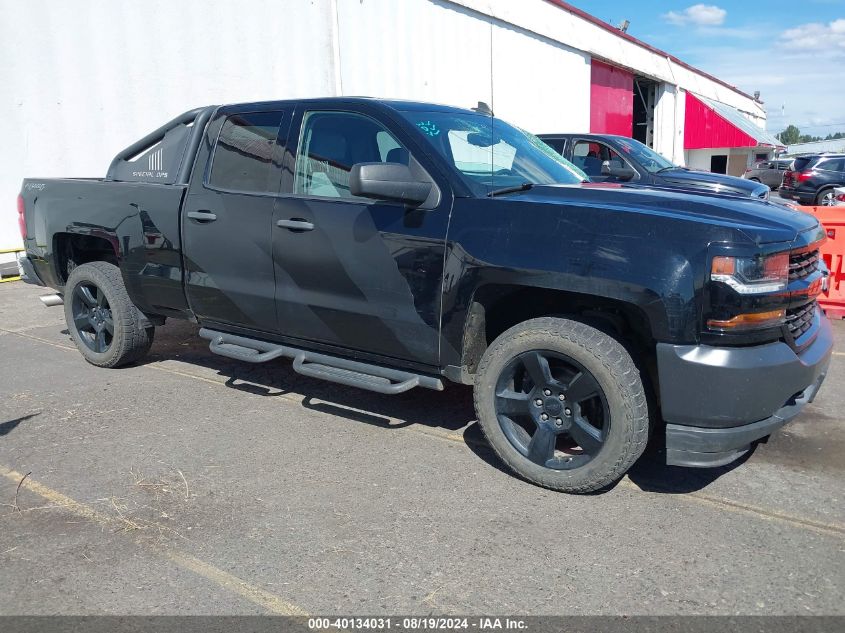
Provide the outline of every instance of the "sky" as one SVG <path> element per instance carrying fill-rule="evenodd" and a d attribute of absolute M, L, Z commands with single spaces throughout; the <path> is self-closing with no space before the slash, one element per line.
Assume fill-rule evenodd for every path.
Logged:
<path fill-rule="evenodd" d="M 571 4 L 601 19 L 617 25 L 626 19 L 630 21 L 629 34 L 723 80 L 749 94 L 759 90 L 768 114 L 768 129 L 775 134 L 791 123 L 800 128 L 802 134 L 821 136 L 840 131 L 845 132 L 845 0 L 736 0 L 698 3 L 651 0 L 569 0 Z"/>

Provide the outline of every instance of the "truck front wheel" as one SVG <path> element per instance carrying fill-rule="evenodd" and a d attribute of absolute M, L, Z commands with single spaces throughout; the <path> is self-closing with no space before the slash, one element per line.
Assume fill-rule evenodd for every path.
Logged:
<path fill-rule="evenodd" d="M 153 341 L 154 328 L 131 301 L 124 286 L 120 271 L 116 266 L 105 262 L 91 262 L 75 267 L 71 272 L 66 283 L 64 299 L 65 314 L 68 330 L 78 349 L 88 362 L 99 367 L 115 368 L 137 361 L 147 353 Z"/>
<path fill-rule="evenodd" d="M 649 419 L 645 392 L 640 374 L 631 357 L 619 342 L 601 331 L 580 322 L 559 318 L 539 318 L 524 322 L 504 332 L 489 346 L 480 363 L 474 390 L 475 407 L 481 428 L 496 454 L 514 471 L 525 479 L 548 488 L 573 493 L 586 493 L 600 489 L 621 478 L 644 450 L 648 439 Z"/>

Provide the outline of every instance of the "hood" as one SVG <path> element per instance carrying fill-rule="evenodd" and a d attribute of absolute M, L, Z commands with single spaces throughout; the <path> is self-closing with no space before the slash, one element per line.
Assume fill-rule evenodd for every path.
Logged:
<path fill-rule="evenodd" d="M 695 189 L 701 188 L 715 191 L 719 193 L 731 193 L 759 197 L 761 193 L 768 192 L 768 187 L 760 183 L 724 174 L 678 168 L 665 171 L 655 175 L 673 185 Z"/>
<path fill-rule="evenodd" d="M 718 225 L 741 231 L 754 243 L 792 242 L 800 233 L 819 227 L 818 220 L 812 215 L 763 200 L 744 198 L 729 195 L 686 193 L 676 190 L 651 189 L 634 185 L 595 183 L 586 183 L 579 185 L 559 185 L 537 186 L 522 194 L 514 194 L 511 199 L 523 202 L 554 203 L 590 207 L 617 208 L 621 211 L 646 213 Z"/>

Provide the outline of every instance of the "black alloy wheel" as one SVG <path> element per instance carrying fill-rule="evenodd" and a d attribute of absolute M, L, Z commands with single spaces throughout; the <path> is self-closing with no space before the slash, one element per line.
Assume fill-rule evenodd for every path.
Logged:
<path fill-rule="evenodd" d="M 577 361 L 561 353 L 535 350 L 521 354 L 512 360 L 501 372 L 495 390 L 495 410 L 499 424 L 504 434 L 517 451 L 532 462 L 542 467 L 558 470 L 578 469 L 596 457 L 602 449 L 610 431 L 610 418 L 607 399 L 596 378 Z"/>
<path fill-rule="evenodd" d="M 64 312 L 68 330 L 77 348 L 86 360 L 95 366 L 112 368 L 123 366 L 141 359 L 149 350 L 153 341 L 155 328 L 146 316 L 134 305 L 129 297 L 119 268 L 110 262 L 96 261 L 75 266 L 69 274 L 65 287 Z"/>
<path fill-rule="evenodd" d="M 511 469 L 526 480 L 556 490 L 572 493 L 594 492 L 618 481 L 644 451 L 649 435 L 650 417 L 642 374 L 626 348 L 613 336 L 586 323 L 563 317 L 539 317 L 522 322 L 501 333 L 486 349 L 477 368 L 474 387 L 474 404 L 482 432 L 497 456 Z"/>
<path fill-rule="evenodd" d="M 108 351 L 114 339 L 114 324 L 111 307 L 105 293 L 95 284 L 91 282 L 77 284 L 73 292 L 72 305 L 73 324 L 81 340 L 91 351 L 102 354 Z"/>

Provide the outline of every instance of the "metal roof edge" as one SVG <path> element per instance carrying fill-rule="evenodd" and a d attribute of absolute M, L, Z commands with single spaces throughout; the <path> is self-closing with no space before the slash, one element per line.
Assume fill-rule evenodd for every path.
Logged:
<path fill-rule="evenodd" d="M 755 98 L 736 87 L 710 74 L 687 63 L 672 55 L 620 30 L 612 25 L 562 0 L 544 0 L 547 2 L 571 13 L 622 38 L 651 52 L 668 59 L 674 63 L 721 85 L 744 97 L 756 102 Z"/>

